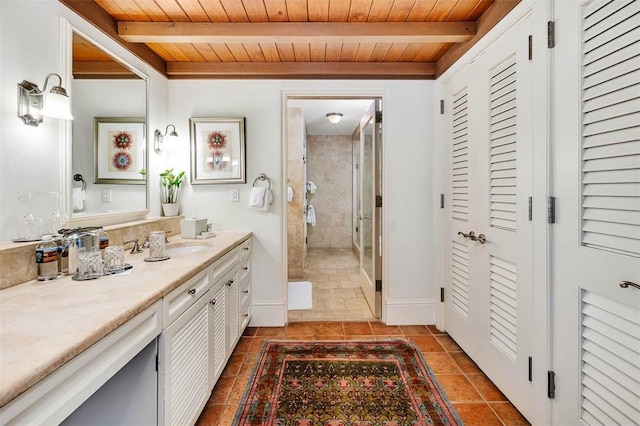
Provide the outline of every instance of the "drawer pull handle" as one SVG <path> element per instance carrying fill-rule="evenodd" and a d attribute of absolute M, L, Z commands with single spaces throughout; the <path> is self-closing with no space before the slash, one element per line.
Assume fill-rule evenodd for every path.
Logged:
<path fill-rule="evenodd" d="M 191 288 L 193 289 L 188 290 L 188 294 L 193 295 L 195 294 L 197 290 L 195 288 Z"/>
<path fill-rule="evenodd" d="M 226 286 L 230 286 L 234 283 L 234 279 L 230 279 L 226 284 L 228 285 Z"/>
<path fill-rule="evenodd" d="M 243 247 L 243 251 L 244 250 L 248 251 L 249 249 L 249 247 Z"/>
<path fill-rule="evenodd" d="M 249 290 L 244 290 L 243 292 L 244 294 L 248 294 L 249 292 Z"/>
<path fill-rule="evenodd" d="M 211 299 L 209 303 L 213 306 L 215 306 L 216 302 L 216 299 Z"/>
<path fill-rule="evenodd" d="M 250 268 L 247 267 L 243 267 L 242 269 L 246 271 Z"/>
<path fill-rule="evenodd" d="M 247 317 L 250 315 L 247 313 L 246 313 L 242 316 Z"/>

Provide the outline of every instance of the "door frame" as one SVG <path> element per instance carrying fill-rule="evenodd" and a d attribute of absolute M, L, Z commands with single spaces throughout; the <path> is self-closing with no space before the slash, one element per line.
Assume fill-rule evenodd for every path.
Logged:
<path fill-rule="evenodd" d="M 547 199 L 550 195 L 551 171 L 551 161 L 548 157 L 549 153 L 551 116 L 550 98 L 551 61 L 552 51 L 547 48 L 547 21 L 554 21 L 553 4 L 556 0 L 522 0 L 518 5 L 444 73 L 439 77 L 434 102 L 439 103 L 444 95 L 444 86 L 467 65 L 480 55 L 498 38 L 530 14 L 533 18 L 533 74 L 544 90 L 535 90 L 533 99 L 534 131 L 539 132 L 534 139 L 532 151 L 534 168 L 533 187 L 533 277 L 533 341 L 532 424 L 550 424 L 550 401 L 547 397 L 547 371 L 551 369 L 551 337 L 551 309 L 550 296 L 551 292 L 550 265 L 550 227 L 547 223 Z M 442 126 L 442 117 L 439 104 L 434 110 L 435 122 L 439 124 L 434 136 L 437 142 L 436 155 L 440 159 L 436 176 L 441 195 L 449 193 L 448 167 L 443 166 L 448 159 L 444 157 L 442 140 L 447 137 L 449 129 Z M 450 283 L 444 282 L 446 263 L 445 240 L 449 237 L 445 233 L 442 225 L 446 217 L 446 209 L 439 209 L 437 217 L 438 227 L 438 250 L 439 256 L 437 278 L 438 285 L 445 289 L 445 295 L 449 294 L 446 289 L 450 289 Z M 440 302 L 436 316 L 436 327 L 441 330 L 446 330 L 444 315 L 444 303 Z M 444 109 L 451 108 L 445 102 Z M 445 197 L 445 206 L 448 201 Z"/>
<path fill-rule="evenodd" d="M 282 162 L 281 189 L 283 194 L 287 194 L 287 185 L 286 178 L 288 170 L 287 133 L 287 109 L 289 100 L 320 100 L 333 99 L 337 100 L 360 99 L 381 99 L 384 114 L 384 106 L 388 104 L 388 94 L 386 90 L 365 90 L 361 91 L 355 90 L 303 90 L 282 90 L 281 94 L 282 98 L 281 104 Z M 389 281 L 388 276 L 389 270 L 386 246 L 388 239 L 388 231 L 389 227 L 387 215 L 382 214 L 382 278 L 383 282 L 382 291 L 382 311 L 379 320 L 386 324 L 388 287 Z M 281 290 L 284 303 L 284 324 L 288 324 L 288 314 L 286 308 L 288 304 L 288 221 L 287 214 L 282 214 L 282 237 L 283 241 L 282 254 L 282 260 L 283 279 Z M 385 163 L 385 152 L 383 148 L 382 153 L 382 194 L 387 194 L 386 187 L 388 179 Z M 287 202 L 286 197 L 282 197 L 281 203 L 282 211 L 287 212 Z M 386 140 L 385 126 L 382 126 L 382 141 Z"/>

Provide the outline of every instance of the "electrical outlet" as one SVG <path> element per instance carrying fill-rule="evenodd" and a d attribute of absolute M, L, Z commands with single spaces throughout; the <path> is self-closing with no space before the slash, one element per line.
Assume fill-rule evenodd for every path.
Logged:
<path fill-rule="evenodd" d="M 111 189 L 103 189 L 102 192 L 102 202 L 107 202 L 107 203 L 112 201 L 112 193 Z"/>
<path fill-rule="evenodd" d="M 234 202 L 238 202 L 239 200 L 239 190 L 236 188 L 232 188 L 234 189 L 230 189 L 230 201 Z"/>

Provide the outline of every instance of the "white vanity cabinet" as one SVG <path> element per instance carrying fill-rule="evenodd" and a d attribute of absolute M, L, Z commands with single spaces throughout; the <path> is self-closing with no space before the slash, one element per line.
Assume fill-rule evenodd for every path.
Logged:
<path fill-rule="evenodd" d="M 165 327 L 160 337 L 159 362 L 159 424 L 172 425 L 194 425 L 249 320 L 241 322 L 240 303 L 240 276 L 243 275 L 245 289 L 250 283 L 250 274 L 244 269 L 250 260 L 250 242 L 249 238 L 163 298 Z M 248 293 L 244 293 L 243 303 L 248 303 Z"/>

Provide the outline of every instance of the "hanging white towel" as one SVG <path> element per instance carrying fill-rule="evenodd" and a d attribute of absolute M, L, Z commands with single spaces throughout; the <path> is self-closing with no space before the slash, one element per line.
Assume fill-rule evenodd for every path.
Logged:
<path fill-rule="evenodd" d="M 260 209 L 263 211 L 268 212 L 273 201 L 273 194 L 271 190 L 270 189 L 266 189 L 265 193 L 264 204 L 262 208 Z"/>
<path fill-rule="evenodd" d="M 290 186 L 288 186 L 287 191 L 287 198 L 288 202 L 292 202 L 294 197 L 293 188 Z"/>
<path fill-rule="evenodd" d="M 84 206 L 83 205 L 84 202 L 86 198 L 86 193 L 84 189 L 82 188 L 73 188 L 72 191 L 72 202 L 73 210 L 82 210 Z"/>
<path fill-rule="evenodd" d="M 315 210 L 313 206 L 314 205 L 308 205 L 307 208 L 307 217 L 306 219 L 307 223 L 314 227 L 316 226 L 316 217 Z"/>
<path fill-rule="evenodd" d="M 307 191 L 313 194 L 316 191 L 317 187 L 312 181 L 308 181 L 307 184 Z"/>
<path fill-rule="evenodd" d="M 253 187 L 249 199 L 249 207 L 258 208 L 263 208 L 265 204 L 265 199 L 267 188 L 263 187 Z"/>

